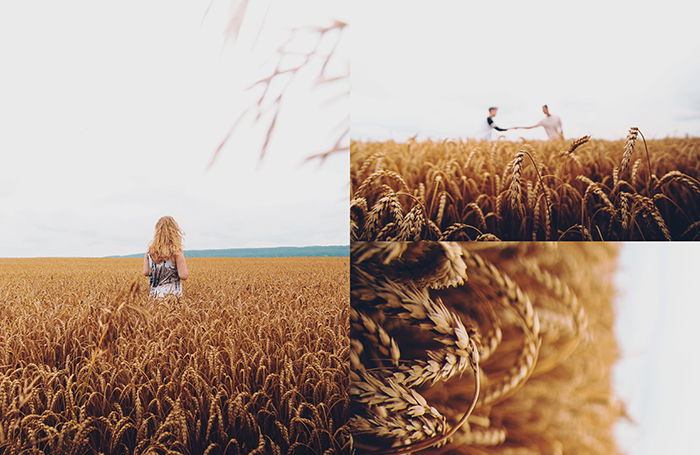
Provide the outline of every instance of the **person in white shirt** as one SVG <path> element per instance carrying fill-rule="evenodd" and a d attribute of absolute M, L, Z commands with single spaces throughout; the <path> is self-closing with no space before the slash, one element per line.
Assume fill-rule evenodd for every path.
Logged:
<path fill-rule="evenodd" d="M 547 135 L 550 140 L 564 139 L 561 119 L 557 116 L 551 115 L 547 105 L 543 105 L 542 110 L 546 117 L 536 124 L 528 127 L 515 127 L 511 129 L 530 129 L 538 127 L 543 127 Z"/>
<path fill-rule="evenodd" d="M 489 113 L 480 130 L 477 134 L 479 139 L 484 140 L 492 140 L 493 130 L 501 132 L 503 131 L 507 131 L 507 129 L 496 126 L 494 120 L 493 120 L 497 113 L 497 107 L 490 107 L 488 110 Z"/>

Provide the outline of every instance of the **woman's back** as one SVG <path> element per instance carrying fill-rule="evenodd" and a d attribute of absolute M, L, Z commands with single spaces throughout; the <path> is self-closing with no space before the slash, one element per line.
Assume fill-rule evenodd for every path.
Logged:
<path fill-rule="evenodd" d="M 174 219 L 168 216 L 163 216 L 157 222 L 153 239 L 144 257 L 143 270 L 144 274 L 149 277 L 151 288 L 150 296 L 162 297 L 170 295 L 182 296 L 182 290 L 181 281 L 188 279 L 188 273 L 182 245 L 182 232 Z"/>
<path fill-rule="evenodd" d="M 181 282 L 176 263 L 173 259 L 163 260 L 156 262 L 148 253 L 148 258 L 150 269 L 149 282 L 151 286 L 150 296 L 163 297 L 167 295 L 173 295 L 182 296 L 182 290 Z"/>

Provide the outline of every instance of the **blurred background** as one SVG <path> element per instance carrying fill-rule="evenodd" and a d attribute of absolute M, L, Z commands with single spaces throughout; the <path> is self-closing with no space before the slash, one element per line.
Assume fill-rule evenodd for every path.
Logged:
<path fill-rule="evenodd" d="M 488 106 L 499 106 L 496 124 L 502 128 L 533 125 L 544 117 L 540 106 L 548 103 L 551 113 L 561 117 L 566 138 L 589 134 L 598 139 L 623 138 L 630 126 L 638 126 L 648 138 L 700 134 L 700 60 L 700 40 L 695 30 L 695 19 L 700 11 L 698 3 L 676 0 L 661 2 L 592 0 L 576 6 L 554 0 L 485 2 L 397 0 L 353 1 L 351 42 L 352 80 L 352 138 L 360 140 L 404 140 L 415 135 L 440 139 L 474 137 L 486 118 Z M 542 128 L 505 132 L 505 139 L 547 139 Z"/>
<path fill-rule="evenodd" d="M 0 56 L 4 65 L 0 80 L 0 241 L 0 256 L 100 256 L 142 252 L 160 215 L 173 215 L 184 229 L 187 249 L 348 244 L 347 194 L 348 153 L 336 153 L 323 160 L 304 161 L 333 147 L 348 123 L 347 86 L 348 56 L 343 39 L 325 69 L 326 78 L 338 77 L 337 81 L 320 84 L 318 74 L 325 60 L 315 57 L 297 72 L 293 82 L 289 73 L 273 80 L 261 119 L 254 121 L 255 109 L 234 129 L 235 121 L 249 108 L 256 107 L 265 85 L 249 86 L 275 72 L 299 65 L 315 47 L 328 54 L 339 34 L 329 33 L 320 41 L 318 27 L 328 27 L 345 16 L 341 1 L 302 0 L 293 4 L 279 0 L 218 0 L 195 2 L 155 0 L 109 3 L 72 0 L 58 3 L 44 0 L 35 2 L 5 2 L 0 5 Z M 262 161 L 260 155 L 274 119 L 274 127 Z M 285 89 L 276 119 L 274 100 Z M 212 165 L 214 153 L 231 131 Z"/>
<path fill-rule="evenodd" d="M 700 443 L 696 435 L 697 411 L 700 407 L 700 377 L 698 325 L 700 318 L 700 299 L 697 289 L 700 242 L 629 242 L 622 245 L 616 284 L 618 288 L 616 330 L 622 354 L 614 370 L 615 392 L 624 402 L 631 421 L 621 421 L 616 429 L 621 448 L 631 455 L 664 454 L 700 454 Z"/>

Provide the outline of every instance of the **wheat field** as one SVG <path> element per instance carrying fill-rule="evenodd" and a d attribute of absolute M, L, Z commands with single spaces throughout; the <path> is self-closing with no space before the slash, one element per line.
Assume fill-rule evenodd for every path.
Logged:
<path fill-rule="evenodd" d="M 140 275 L 142 259 L 0 259 L 0 454 L 333 454 L 350 452 L 350 440 L 345 427 L 348 416 L 348 258 L 236 259 L 188 259 L 190 274 L 180 301 L 149 299 L 146 278 Z"/>
<path fill-rule="evenodd" d="M 559 141 L 483 142 L 465 141 L 352 142 L 351 147 L 351 239 L 358 240 L 686 240 L 700 240 L 700 138 L 671 138 L 646 141 L 638 128 L 631 128 L 625 141 L 594 140 L 587 136 L 571 142 Z"/>
<path fill-rule="evenodd" d="M 613 330 L 614 317 L 612 276 L 616 268 L 617 246 L 611 243 L 571 242 L 422 242 L 355 242 L 352 247 L 351 270 L 351 429 L 357 447 L 374 454 L 425 453 L 482 455 L 593 454 L 619 454 L 612 428 L 625 410 L 612 391 L 611 369 L 619 354 Z"/>

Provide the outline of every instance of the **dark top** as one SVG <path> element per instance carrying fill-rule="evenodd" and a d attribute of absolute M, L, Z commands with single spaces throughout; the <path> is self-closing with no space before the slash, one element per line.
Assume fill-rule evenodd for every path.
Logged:
<path fill-rule="evenodd" d="M 491 117 L 487 117 L 487 121 L 489 126 L 490 126 L 498 131 L 507 131 L 507 129 L 503 128 L 501 128 L 495 125 L 493 120 Z"/>

